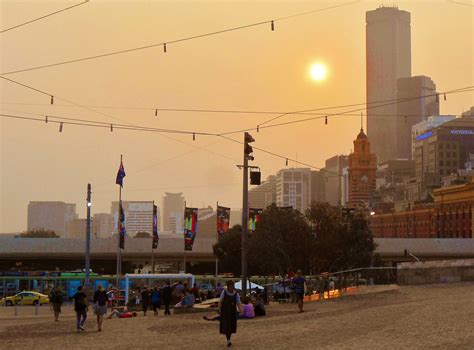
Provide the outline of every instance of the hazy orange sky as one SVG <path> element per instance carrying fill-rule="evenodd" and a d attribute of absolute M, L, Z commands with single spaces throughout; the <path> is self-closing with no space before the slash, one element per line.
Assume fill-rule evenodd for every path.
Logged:
<path fill-rule="evenodd" d="M 170 45 L 165 55 L 160 47 L 80 63 L 9 75 L 10 78 L 84 105 L 130 107 L 292 111 L 365 102 L 365 12 L 385 3 L 378 1 L 362 1 L 353 5 L 277 22 L 273 33 L 267 25 Z M 154 200 L 160 204 L 164 191 L 183 192 L 189 205 L 202 206 L 221 204 L 237 208 L 241 206 L 241 172 L 234 166 L 242 162 L 242 146 L 214 137 L 199 137 L 193 142 L 191 136 L 99 129 L 65 125 L 63 133 L 59 133 L 57 124 L 0 119 L 0 233 L 26 230 L 28 201 L 51 200 L 77 203 L 78 216 L 85 217 L 86 183 L 93 183 L 93 213 L 110 212 L 110 203 L 119 197 L 115 178 L 122 153 L 127 176 L 124 181 L 123 200 Z M 181 1 L 92 1 L 76 8 L 0 35 L 2 72 L 155 43 L 261 21 L 343 3 L 338 1 Z M 396 6 L 412 14 L 412 75 L 430 75 L 440 91 L 474 85 L 473 32 L 474 7 L 434 1 L 396 1 Z M 326 126 L 321 120 L 253 132 L 256 146 L 320 167 L 332 155 L 349 153 L 360 126 L 359 117 L 333 117 Z M 157 127 L 217 132 L 255 126 L 269 117 L 264 115 L 206 114 L 163 112 L 156 118 L 153 110 L 127 109 L 97 109 L 129 123 Z M 31 116 L 46 114 L 121 123 L 114 119 L 78 107 L 61 107 L 66 103 L 56 100 L 57 105 L 50 106 L 48 97 L 1 80 L 1 113 Z M 1 1 L 1 29 L 6 28 L 81 1 Z M 441 112 L 458 114 L 474 105 L 473 92 L 448 96 L 447 102 L 441 101 Z M 261 167 L 264 178 L 285 166 L 285 161 L 257 151 L 253 164 Z M 309 64 L 324 61 L 330 72 L 328 79 L 320 83 L 311 82 L 308 74 Z M 302 116 L 287 116 L 281 121 L 297 119 Z"/>

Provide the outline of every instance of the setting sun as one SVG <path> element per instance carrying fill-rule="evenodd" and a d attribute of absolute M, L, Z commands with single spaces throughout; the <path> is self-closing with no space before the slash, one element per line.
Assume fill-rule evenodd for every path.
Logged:
<path fill-rule="evenodd" d="M 325 65 L 320 63 L 315 63 L 311 65 L 310 70 L 309 72 L 312 80 L 317 81 L 322 81 L 326 79 L 327 75 L 327 69 Z"/>

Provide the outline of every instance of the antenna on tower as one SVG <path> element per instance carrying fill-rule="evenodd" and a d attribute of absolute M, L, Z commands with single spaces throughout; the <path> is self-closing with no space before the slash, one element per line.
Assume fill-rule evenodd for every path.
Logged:
<path fill-rule="evenodd" d="M 363 129 L 363 114 L 361 111 L 360 118 L 360 122 L 361 132 Z"/>

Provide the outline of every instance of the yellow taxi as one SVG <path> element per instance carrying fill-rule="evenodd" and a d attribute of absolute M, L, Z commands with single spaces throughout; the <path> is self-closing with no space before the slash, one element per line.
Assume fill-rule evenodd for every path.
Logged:
<path fill-rule="evenodd" d="M 12 306 L 16 304 L 19 305 L 37 305 L 37 304 L 41 305 L 45 304 L 49 302 L 49 296 L 33 291 L 24 291 L 12 296 L 0 299 L 0 305 Z"/>

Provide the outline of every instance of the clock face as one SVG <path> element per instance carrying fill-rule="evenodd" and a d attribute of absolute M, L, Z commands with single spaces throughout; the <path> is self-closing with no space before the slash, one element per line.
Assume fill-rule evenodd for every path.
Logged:
<path fill-rule="evenodd" d="M 368 181 L 368 176 L 365 174 L 361 176 L 361 181 L 365 183 L 369 182 Z"/>

